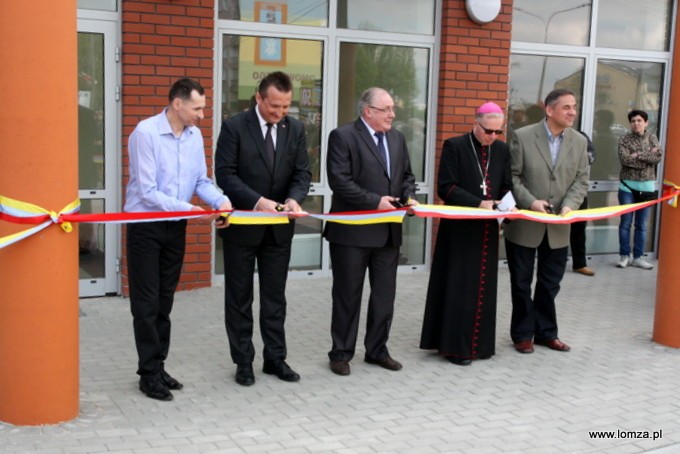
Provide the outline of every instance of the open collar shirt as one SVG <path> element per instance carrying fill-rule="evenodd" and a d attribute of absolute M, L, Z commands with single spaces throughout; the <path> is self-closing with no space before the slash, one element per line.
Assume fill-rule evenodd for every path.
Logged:
<path fill-rule="evenodd" d="M 175 136 L 166 115 L 167 108 L 157 115 L 141 121 L 130 136 L 128 144 L 129 156 L 129 182 L 127 186 L 125 208 L 125 212 L 188 211 L 194 206 L 190 203 L 194 193 L 215 210 L 229 199 L 217 189 L 212 180 L 207 177 L 207 168 L 205 160 L 203 138 L 198 128 L 194 126 L 185 127 L 180 136 Z"/>

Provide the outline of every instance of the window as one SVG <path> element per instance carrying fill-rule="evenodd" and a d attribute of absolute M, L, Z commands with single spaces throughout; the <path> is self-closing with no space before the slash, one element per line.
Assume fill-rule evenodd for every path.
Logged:
<path fill-rule="evenodd" d="M 609 60 L 598 60 L 593 121 L 593 142 L 596 152 L 596 159 L 591 169 L 591 180 L 618 180 L 620 167 L 617 151 L 618 138 L 629 131 L 628 112 L 633 109 L 644 109 L 649 115 L 648 131 L 658 135 L 659 118 L 661 113 L 661 105 L 664 65 L 659 63 L 651 63 Z"/>
<path fill-rule="evenodd" d="M 549 44 L 588 45 L 589 41 L 590 20 L 591 12 L 591 1 L 575 0 L 548 1 L 542 0 L 513 0 L 513 41 L 520 41 Z"/>
<path fill-rule="evenodd" d="M 81 9 L 85 9 L 116 12 L 118 11 L 117 0 L 77 0 L 77 7 Z"/>
<path fill-rule="evenodd" d="M 280 70 L 289 74 L 294 82 L 293 104 L 289 114 L 305 122 L 313 186 L 302 208 L 311 213 L 329 212 L 332 193 L 327 183 L 325 161 L 328 134 L 336 127 L 356 120 L 359 95 L 368 87 L 378 86 L 390 91 L 396 104 L 398 117 L 392 126 L 404 134 L 408 144 L 412 168 L 418 182 L 417 197 L 421 203 L 432 201 L 432 172 L 427 169 L 434 156 L 434 115 L 430 106 L 436 102 L 430 83 L 433 78 L 436 7 L 440 3 L 433 0 L 298 0 L 218 0 L 218 29 L 221 57 L 216 107 L 218 118 L 226 118 L 250 107 L 259 80 L 269 72 Z M 289 269 L 303 275 L 331 272 L 327 242 L 322 240 L 322 223 L 310 217 L 297 220 Z M 427 221 L 414 217 L 405 218 L 400 264 L 412 268 L 427 263 L 430 240 Z M 216 237 L 215 275 L 223 274 L 221 239 Z"/>
<path fill-rule="evenodd" d="M 404 33 L 433 35 L 434 31 L 434 9 L 435 3 L 431 0 L 382 0 L 364 1 L 338 0 L 337 16 L 338 20 L 338 28 L 344 28 L 356 30 L 382 31 Z"/>
<path fill-rule="evenodd" d="M 581 58 L 559 57 L 532 55 L 523 55 L 513 54 L 511 58 L 510 71 L 510 132 L 522 126 L 542 120 L 544 116 L 543 109 L 543 102 L 548 93 L 556 88 L 568 88 L 576 94 L 578 106 L 582 106 L 583 78 L 585 61 Z M 578 120 L 574 127 L 579 129 Z"/>
<path fill-rule="evenodd" d="M 668 50 L 670 37 L 672 4 L 670 0 L 613 0 L 601 1 L 599 3 L 597 26 L 597 46 L 621 49 L 629 49 L 663 51 Z"/>
<path fill-rule="evenodd" d="M 300 0 L 290 1 L 280 0 L 276 1 L 230 0 L 219 0 L 218 13 L 220 19 L 236 20 L 252 22 L 314 26 L 328 26 L 328 0 Z"/>
<path fill-rule="evenodd" d="M 427 113 L 428 82 L 427 84 L 429 50 L 420 48 L 349 43 L 342 43 L 340 49 L 340 78 L 338 112 L 338 124 L 344 124 L 356 119 L 358 102 L 362 91 L 375 86 L 387 89 L 393 98 L 397 112 L 393 127 L 404 134 L 407 142 L 411 160 L 412 169 L 417 181 L 425 180 L 424 169 L 426 154 L 426 140 L 425 129 Z"/>
<path fill-rule="evenodd" d="M 627 115 L 631 109 L 642 109 L 648 112 L 650 119 L 649 130 L 657 134 L 663 146 L 663 102 L 668 90 L 664 82 L 672 56 L 668 53 L 674 2 L 667 0 L 564 0 L 560 2 L 547 2 L 540 0 L 515 0 L 513 4 L 512 46 L 509 105 L 509 135 L 517 128 L 543 118 L 543 99 L 552 88 L 569 88 L 577 94 L 579 117 L 574 127 L 588 134 L 593 142 L 596 158 L 590 170 L 590 187 L 588 198 L 590 208 L 618 205 L 617 195 L 620 166 L 617 150 L 618 138 L 629 130 Z M 589 254 L 618 254 L 618 217 L 589 222 L 586 248 Z M 646 250 L 653 251 L 657 216 L 655 207 L 649 220 Z M 663 174 L 660 167 L 656 174 Z"/>
<path fill-rule="evenodd" d="M 307 125 L 307 143 L 310 156 L 310 164 L 313 176 L 312 181 L 318 182 L 320 178 L 320 147 L 321 143 L 320 128 L 322 118 L 321 103 L 321 77 L 323 53 L 323 44 L 318 41 L 260 36 L 245 36 L 223 35 L 222 85 L 222 118 L 226 118 L 251 107 L 259 80 L 272 71 L 281 70 L 289 74 L 294 83 L 293 99 L 289 115 L 302 121 Z"/>

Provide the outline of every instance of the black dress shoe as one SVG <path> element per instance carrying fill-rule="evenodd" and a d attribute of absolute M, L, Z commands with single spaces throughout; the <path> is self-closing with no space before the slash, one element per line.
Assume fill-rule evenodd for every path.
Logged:
<path fill-rule="evenodd" d="M 173 395 L 168 388 L 159 375 L 151 375 L 149 376 L 142 376 L 139 381 L 139 388 L 147 397 L 163 401 L 169 401 L 173 399 Z"/>
<path fill-rule="evenodd" d="M 235 380 L 239 385 L 246 386 L 252 386 L 255 382 L 254 372 L 251 363 L 246 364 L 238 364 L 235 376 Z"/>
<path fill-rule="evenodd" d="M 171 376 L 164 370 L 162 370 L 160 374 L 161 378 L 161 379 L 166 386 L 171 390 L 180 390 L 183 388 L 183 384 Z"/>
<path fill-rule="evenodd" d="M 329 365 L 332 372 L 338 375 L 345 376 L 350 375 L 350 366 L 348 361 L 342 360 L 337 361 L 330 361 Z"/>
<path fill-rule="evenodd" d="M 451 356 L 447 356 L 448 361 L 454 364 L 461 366 L 467 366 L 471 365 L 471 359 L 456 357 Z"/>
<path fill-rule="evenodd" d="M 300 376 L 293 370 L 290 367 L 284 360 L 265 360 L 263 366 L 263 372 L 266 374 L 271 374 L 275 375 L 280 379 L 284 381 L 292 382 L 296 382 L 300 380 Z"/>
<path fill-rule="evenodd" d="M 389 370 L 396 371 L 400 370 L 402 368 L 402 364 L 395 360 L 389 356 L 378 360 L 367 357 L 364 358 L 364 361 L 370 364 L 374 364 Z"/>

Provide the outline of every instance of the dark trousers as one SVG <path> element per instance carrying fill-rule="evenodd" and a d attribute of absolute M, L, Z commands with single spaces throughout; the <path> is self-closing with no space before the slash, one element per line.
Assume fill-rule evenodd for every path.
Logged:
<path fill-rule="evenodd" d="M 255 352 L 252 338 L 253 330 L 253 316 L 252 312 L 254 267 L 257 260 L 260 296 L 260 329 L 264 345 L 263 358 L 267 360 L 285 359 L 287 354 L 284 328 L 287 304 L 285 294 L 288 269 L 291 251 L 291 242 L 276 244 L 272 229 L 268 227 L 260 245 L 250 246 L 223 241 L 225 276 L 225 323 L 232 359 L 235 364 L 253 363 Z"/>
<path fill-rule="evenodd" d="M 362 294 L 366 272 L 368 268 L 371 291 L 368 303 L 367 320 L 365 340 L 365 357 L 377 360 L 383 359 L 389 355 L 386 344 L 388 339 L 393 317 L 399 247 L 389 246 L 375 248 L 353 247 L 330 242 L 330 253 L 333 277 L 332 296 L 332 320 L 331 324 L 332 348 L 328 355 L 331 361 L 351 360 L 354 356 L 358 331 Z"/>
<path fill-rule="evenodd" d="M 587 222 L 576 222 L 571 224 L 570 237 L 570 245 L 572 257 L 572 269 L 576 270 L 587 266 L 586 251 L 586 232 Z M 586 196 L 583 202 L 579 209 L 588 209 L 588 201 Z"/>
<path fill-rule="evenodd" d="M 158 374 L 162 369 L 169 352 L 171 328 L 170 314 L 173 306 L 174 294 L 179 280 L 185 252 L 186 221 L 162 221 L 134 224 L 129 224 L 127 228 L 127 258 L 130 300 L 136 347 L 139 361 L 137 374 L 142 375 Z"/>
<path fill-rule="evenodd" d="M 518 245 L 506 239 L 505 243 L 511 282 L 511 296 L 513 308 L 511 322 L 511 339 L 516 343 L 524 340 L 547 341 L 558 338 L 558 331 L 555 304 L 555 299 L 560 289 L 560 284 L 565 272 L 568 248 L 551 249 L 548 245 L 547 232 L 538 248 L 529 248 Z M 537 280 L 533 297 L 531 293 L 534 269 L 534 262 L 537 255 Z"/>

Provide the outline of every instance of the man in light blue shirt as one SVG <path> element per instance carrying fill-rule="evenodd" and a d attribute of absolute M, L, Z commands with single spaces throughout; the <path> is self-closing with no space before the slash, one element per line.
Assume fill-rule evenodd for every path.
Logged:
<path fill-rule="evenodd" d="M 221 193 L 207 176 L 203 138 L 196 124 L 204 117 L 205 91 L 198 82 L 185 78 L 175 82 L 169 92 L 169 106 L 156 116 L 141 121 L 130 136 L 128 144 L 129 156 L 129 179 L 124 210 L 130 212 L 206 211 L 201 207 L 190 203 L 194 193 L 215 210 L 232 210 L 229 198 Z M 140 376 L 139 389 L 149 397 L 160 400 L 171 400 L 173 396 L 170 390 L 179 390 L 184 386 L 165 371 L 164 364 L 169 350 L 171 323 L 169 317 L 184 258 L 187 220 L 133 223 L 127 226 L 127 258 L 130 299 L 136 346 L 139 360 L 137 372 Z M 207 215 L 201 218 L 210 221 L 217 219 L 217 215 Z M 217 223 L 218 228 L 227 227 L 228 221 L 222 220 Z"/>

